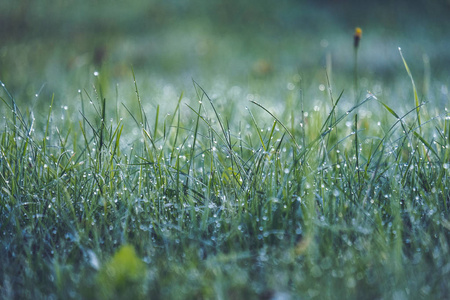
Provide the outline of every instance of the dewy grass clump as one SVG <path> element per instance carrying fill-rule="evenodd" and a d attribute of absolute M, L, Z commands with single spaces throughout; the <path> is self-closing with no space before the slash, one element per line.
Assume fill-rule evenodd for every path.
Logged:
<path fill-rule="evenodd" d="M 342 92 L 329 109 L 318 106 L 309 112 L 286 106 L 293 113 L 282 118 L 257 101 L 249 102 L 245 118 L 235 121 L 232 110 L 226 115 L 199 85 L 194 83 L 198 104 L 185 106 L 181 96 L 170 116 L 161 117 L 158 108 L 150 114 L 144 109 L 136 83 L 137 106 L 124 106 L 124 115 L 108 110 L 110 100 L 103 95 L 101 87 L 97 86 L 92 96 L 86 92 L 90 105 L 83 104 L 79 121 L 60 120 L 51 105 L 45 120 L 37 120 L 32 111 L 19 107 L 4 85 L 2 95 L 4 116 L 0 144 L 1 288 L 2 298 L 109 298 L 113 297 L 160 298 L 337 298 L 441 298 L 448 294 L 450 219 L 449 212 L 450 118 L 447 111 L 435 116 L 428 115 L 425 104 L 413 106 L 403 116 L 368 92 L 363 101 L 345 110 L 341 109 Z M 362 113 L 364 105 L 384 112 L 384 117 L 377 121 Z M 134 140 L 128 133 L 139 133 Z"/>

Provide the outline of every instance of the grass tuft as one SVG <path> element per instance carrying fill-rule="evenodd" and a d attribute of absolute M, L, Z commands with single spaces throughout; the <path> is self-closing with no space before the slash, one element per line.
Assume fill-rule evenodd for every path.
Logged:
<path fill-rule="evenodd" d="M 415 107 L 403 114 L 370 93 L 359 103 L 346 108 L 344 91 L 335 100 L 330 92 L 319 95 L 332 99 L 325 99 L 313 108 L 297 108 L 294 100 L 287 101 L 285 109 L 291 113 L 282 114 L 256 100 L 250 100 L 256 109 L 242 109 L 242 115 L 236 114 L 242 102 L 222 106 L 221 100 L 210 96 L 197 82 L 193 81 L 194 101 L 187 100 L 182 92 L 174 102 L 173 110 L 165 115 L 159 105 L 149 109 L 133 75 L 133 101 L 110 109 L 111 101 L 103 87 L 104 79 L 97 78 L 92 90 L 80 94 L 80 111 L 69 118 L 65 109 L 55 110 L 53 97 L 47 113 L 39 117 L 19 105 L 2 82 L 4 119 L 0 139 L 0 233 L 0 289 L 4 298 L 109 298 L 114 295 L 141 298 L 256 298 L 289 296 L 305 298 L 385 298 L 390 296 L 440 298 L 448 294 L 449 286 L 445 279 L 449 266 L 449 202 L 450 128 L 448 111 L 428 118 L 423 108 L 431 103 L 418 103 L 414 82 L 405 61 L 402 57 L 414 89 Z M 380 117 L 370 117 L 366 108 L 379 111 Z"/>

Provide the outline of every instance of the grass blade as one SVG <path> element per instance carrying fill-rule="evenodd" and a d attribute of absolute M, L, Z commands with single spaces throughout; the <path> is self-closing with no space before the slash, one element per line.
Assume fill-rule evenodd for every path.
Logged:
<path fill-rule="evenodd" d="M 418 96 L 414 80 L 410 70 L 405 59 L 404 58 L 401 48 L 399 47 L 398 49 L 400 54 L 406 70 L 411 80 L 413 91 L 416 109 L 418 124 L 420 132 L 421 132 L 422 128 L 421 130 L 420 111 L 420 106 L 418 98 Z"/>

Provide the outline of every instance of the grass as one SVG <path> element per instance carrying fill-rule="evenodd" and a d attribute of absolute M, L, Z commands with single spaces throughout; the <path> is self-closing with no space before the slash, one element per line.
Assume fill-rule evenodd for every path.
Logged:
<path fill-rule="evenodd" d="M 391 17 L 397 4 L 363 4 L 359 14 L 356 3 L 340 4 L 337 10 L 330 1 L 310 5 L 301 1 L 277 3 L 233 1 L 192 2 L 159 3 L 127 2 L 126 9 L 82 2 L 54 4 L 14 2 L 5 6 L 1 33 L 5 41 L 0 48 L 0 98 L 1 125 L 0 136 L 0 299 L 371 299 L 445 299 L 449 293 L 450 261 L 449 249 L 450 227 L 449 201 L 450 131 L 447 84 L 448 80 L 445 6 L 416 2 L 401 16 Z M 365 30 L 360 50 L 352 57 L 351 30 L 356 23 Z M 436 5 L 432 20 L 417 17 Z M 419 72 L 423 52 L 424 79 Z M 396 51 L 401 44 L 405 55 Z"/>
<path fill-rule="evenodd" d="M 78 112 L 61 105 L 60 111 L 51 104 L 45 116 L 18 104 L 2 82 L 4 116 L 1 134 L 0 249 L 0 289 L 2 298 L 168 298 L 175 299 L 222 298 L 301 298 L 416 299 L 445 298 L 449 291 L 450 261 L 449 257 L 450 221 L 449 209 L 450 117 L 447 110 L 435 113 L 431 103 L 420 103 L 410 70 L 401 56 L 413 84 L 413 101 L 408 101 L 403 113 L 369 93 L 353 107 L 342 103 L 345 91 L 335 98 L 331 92 L 316 95 L 322 102 L 309 111 L 302 93 L 296 89 L 280 113 L 254 99 L 243 104 L 232 101 L 224 103 L 208 95 L 207 90 L 194 81 L 195 100 L 188 100 L 181 93 L 172 112 L 163 114 L 158 104 L 150 110 L 144 103 L 134 74 L 135 101 L 121 104 L 109 95 L 107 78 L 95 77 L 92 90 L 80 91 Z M 381 111 L 377 119 L 369 110 Z"/>

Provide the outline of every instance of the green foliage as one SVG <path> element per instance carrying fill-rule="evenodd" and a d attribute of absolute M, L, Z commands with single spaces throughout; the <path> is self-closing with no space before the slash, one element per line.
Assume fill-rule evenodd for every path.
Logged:
<path fill-rule="evenodd" d="M 102 266 L 97 275 L 98 299 L 139 299 L 144 298 L 142 285 L 145 280 L 146 268 L 144 263 L 137 255 L 132 245 L 123 245 L 118 250 L 109 261 L 108 261 Z"/>
<path fill-rule="evenodd" d="M 247 76 L 244 84 L 220 80 L 206 89 L 193 81 L 193 87 L 183 93 L 166 82 L 147 85 L 141 90 L 140 80 L 152 81 L 132 74 L 124 86 L 117 84 L 114 94 L 111 88 L 116 79 L 112 65 L 104 65 L 84 86 L 94 86 L 78 92 L 72 102 L 63 85 L 57 90 L 68 98 L 38 94 L 29 105 L 27 93 L 20 93 L 17 100 L 2 83 L 2 127 L 0 135 L 0 289 L 2 298 L 89 298 L 120 299 L 159 298 L 163 299 L 236 298 L 390 298 L 442 298 L 449 293 L 449 220 L 450 118 L 447 109 L 439 110 L 437 100 L 421 104 L 409 67 L 402 58 L 413 85 L 414 104 L 406 98 L 411 84 L 397 80 L 381 90 L 398 88 L 400 93 L 369 94 L 360 101 L 351 101 L 344 90 L 335 99 L 329 78 L 327 87 L 317 84 L 324 81 L 322 69 L 309 76 L 291 70 L 275 71 L 277 75 Z M 347 88 L 353 80 L 343 73 L 341 82 Z M 371 76 L 358 84 L 379 85 Z M 441 78 L 429 90 L 442 90 Z M 225 15 L 231 7 L 224 3 Z M 253 12 L 247 8 L 244 17 Z"/>
<path fill-rule="evenodd" d="M 134 77 L 137 106 L 112 112 L 98 80 L 86 108 L 83 97 L 79 123 L 58 118 L 52 104 L 43 123 L 33 118 L 32 112 L 23 112 L 5 86 L 3 102 L 8 111 L 1 137 L 1 180 L 2 292 L 14 297 L 57 295 L 64 298 L 96 298 L 104 299 L 250 297 L 297 295 L 307 298 L 342 298 L 381 297 L 395 293 L 407 296 L 414 294 L 433 297 L 445 295 L 449 285 L 442 281 L 448 264 L 449 176 L 449 131 L 448 113 L 427 118 L 426 109 L 421 108 L 421 135 L 417 130 L 417 109 L 413 107 L 403 115 L 371 94 L 358 104 L 345 110 L 341 109 L 343 93 L 336 99 L 331 96 L 332 107 L 317 107 L 308 114 L 292 109 L 292 114 L 280 117 L 259 102 L 253 101 L 240 121 L 233 121 L 233 110 L 222 114 L 218 104 L 195 82 L 194 87 L 199 102 L 182 112 L 183 95 L 178 98 L 174 112 L 161 118 L 159 106 L 150 116 L 144 106 Z M 382 124 L 368 116 L 363 107 L 368 105 L 382 107 L 387 113 Z M 138 134 L 129 138 L 135 127 Z M 243 132 L 241 122 L 248 125 Z"/>

